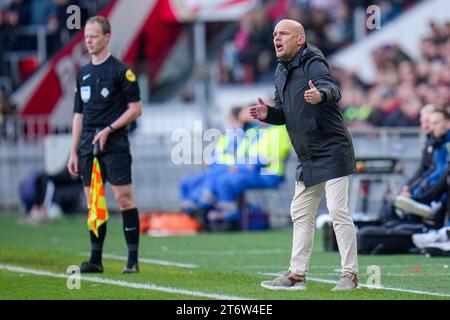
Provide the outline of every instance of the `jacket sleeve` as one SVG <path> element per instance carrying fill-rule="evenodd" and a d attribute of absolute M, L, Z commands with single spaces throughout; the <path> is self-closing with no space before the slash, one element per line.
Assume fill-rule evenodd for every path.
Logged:
<path fill-rule="evenodd" d="M 421 164 L 414 174 L 413 175 L 407 182 L 406 184 L 410 189 L 415 187 L 422 179 L 427 169 L 427 168 L 422 162 Z"/>
<path fill-rule="evenodd" d="M 447 179 L 449 172 L 448 170 L 442 174 L 439 178 L 436 183 L 432 185 L 421 194 L 417 195 L 419 196 L 414 197 L 414 200 L 427 204 L 431 204 L 432 201 L 438 201 L 441 197 L 443 194 L 447 192 Z"/>
<path fill-rule="evenodd" d="M 336 103 L 341 99 L 341 94 L 336 82 L 330 73 L 328 66 L 324 61 L 320 60 L 315 60 L 311 62 L 308 68 L 308 74 L 309 80 L 311 80 L 318 90 L 323 92 L 325 95 L 325 100 L 321 103 Z"/>
<path fill-rule="evenodd" d="M 268 111 L 267 118 L 262 122 L 264 122 L 275 125 L 284 125 L 286 122 L 282 104 L 281 99 L 280 99 L 278 90 L 276 87 L 275 92 L 275 96 L 274 100 L 275 102 L 275 106 L 273 107 L 268 106 Z"/>

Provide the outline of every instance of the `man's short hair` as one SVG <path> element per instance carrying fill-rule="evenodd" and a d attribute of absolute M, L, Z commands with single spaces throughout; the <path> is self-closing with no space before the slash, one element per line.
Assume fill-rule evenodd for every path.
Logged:
<path fill-rule="evenodd" d="M 92 17 L 91 17 L 87 20 L 86 24 L 90 23 L 94 23 L 94 22 L 98 23 L 101 27 L 103 34 L 103 35 L 110 34 L 111 34 L 111 27 L 110 23 L 107 18 L 97 15 Z"/>
<path fill-rule="evenodd" d="M 420 112 L 423 113 L 431 113 L 436 109 L 438 108 L 434 105 L 430 103 L 431 104 L 427 104 L 422 107 Z"/>
<path fill-rule="evenodd" d="M 442 114 L 445 120 L 449 121 L 450 119 L 450 115 L 447 111 L 446 109 L 437 108 L 433 110 L 432 113 L 438 113 Z"/>

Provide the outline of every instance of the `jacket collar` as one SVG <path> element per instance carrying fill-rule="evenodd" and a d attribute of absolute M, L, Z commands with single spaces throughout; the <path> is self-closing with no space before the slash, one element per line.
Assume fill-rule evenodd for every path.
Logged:
<path fill-rule="evenodd" d="M 450 129 L 446 134 L 439 138 L 437 138 L 433 135 L 431 135 L 431 142 L 434 146 L 438 147 L 443 144 L 449 142 L 450 142 Z"/>
<path fill-rule="evenodd" d="M 445 143 L 450 142 L 450 130 L 448 131 L 447 132 L 444 136 L 443 135 L 442 142 Z"/>
<path fill-rule="evenodd" d="M 296 53 L 291 59 L 287 61 L 279 59 L 278 61 L 288 70 L 301 65 L 301 64 L 312 56 L 315 55 L 314 51 L 310 49 L 308 44 L 305 41 L 305 43 Z"/>

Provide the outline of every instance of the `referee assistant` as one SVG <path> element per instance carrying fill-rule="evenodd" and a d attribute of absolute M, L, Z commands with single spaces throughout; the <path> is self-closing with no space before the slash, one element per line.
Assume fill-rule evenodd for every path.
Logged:
<path fill-rule="evenodd" d="M 128 249 L 128 262 L 122 273 L 139 273 L 138 260 L 139 228 L 139 217 L 132 191 L 131 170 L 131 157 L 127 126 L 134 120 L 141 115 L 142 107 L 139 90 L 135 74 L 128 67 L 111 55 L 109 48 L 109 42 L 111 38 L 111 27 L 109 22 L 106 18 L 99 16 L 94 16 L 87 21 L 84 32 L 84 38 L 87 49 L 91 56 L 91 62 L 82 68 L 77 75 L 70 159 L 67 166 L 70 173 L 75 176 L 81 174 L 86 198 L 89 199 L 89 190 L 93 160 L 93 146 L 98 142 L 100 146 L 99 160 L 104 181 L 108 181 L 111 185 L 114 196 L 122 212 L 124 233 Z M 99 227 L 99 238 L 90 230 L 91 252 L 90 260 L 82 263 L 80 267 L 81 273 L 103 273 L 102 258 L 102 250 L 106 232 L 106 222 Z"/>

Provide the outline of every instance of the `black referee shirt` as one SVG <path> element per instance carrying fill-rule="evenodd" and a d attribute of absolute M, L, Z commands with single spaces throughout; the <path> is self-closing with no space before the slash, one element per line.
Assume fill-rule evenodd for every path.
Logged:
<path fill-rule="evenodd" d="M 74 109 L 74 113 L 83 113 L 83 129 L 88 130 L 97 128 L 102 129 L 112 123 L 124 113 L 128 107 L 128 103 L 140 101 L 140 93 L 135 74 L 123 63 L 111 55 L 105 61 L 97 65 L 90 63 L 81 68 L 77 76 Z"/>

